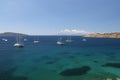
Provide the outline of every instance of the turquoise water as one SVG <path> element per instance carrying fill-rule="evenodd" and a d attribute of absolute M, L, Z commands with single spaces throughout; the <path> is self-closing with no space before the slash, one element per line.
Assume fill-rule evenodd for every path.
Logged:
<path fill-rule="evenodd" d="M 26 41 L 24 42 L 25 46 L 24 48 L 17 48 L 13 47 L 13 45 L 15 42 L 15 38 L 13 37 L 6 37 L 8 38 L 8 42 L 0 41 L 0 80 L 103 80 L 109 78 L 113 78 L 111 79 L 115 80 L 120 77 L 120 69 L 119 65 L 120 61 L 120 39 L 110 39 L 86 38 L 87 41 L 82 41 L 83 37 L 76 36 L 72 37 L 73 41 L 72 43 L 65 43 L 65 45 L 60 46 L 56 45 L 56 42 L 59 37 L 57 36 L 40 36 L 40 43 L 38 44 L 33 44 L 34 37 L 27 37 L 28 41 Z M 90 67 L 90 70 L 83 74 L 75 75 L 77 73 L 74 71 L 71 73 L 69 74 L 75 74 L 70 76 L 65 75 L 61 75 L 62 72 L 66 70 L 85 67 L 83 66 L 87 66 Z M 118 67 L 112 66 L 106 65 L 108 66 L 102 66 L 108 63 L 118 63 Z M 67 37 L 64 36 L 63 39 L 64 43 Z"/>

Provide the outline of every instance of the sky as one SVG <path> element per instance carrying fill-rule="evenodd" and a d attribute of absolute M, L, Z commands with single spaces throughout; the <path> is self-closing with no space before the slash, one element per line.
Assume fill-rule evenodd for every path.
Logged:
<path fill-rule="evenodd" d="M 60 33 L 67 34 L 81 34 L 92 33 L 97 32 L 95 33 L 102 32 L 100 33 L 113 32 L 120 32 L 120 0 L 0 0 L 0 33 L 5 32 L 17 32 L 34 35 L 55 35 Z"/>

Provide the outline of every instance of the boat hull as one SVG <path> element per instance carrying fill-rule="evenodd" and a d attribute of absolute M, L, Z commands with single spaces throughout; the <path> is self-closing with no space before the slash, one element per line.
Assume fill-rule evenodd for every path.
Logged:
<path fill-rule="evenodd" d="M 39 43 L 39 41 L 33 41 L 33 43 Z"/>
<path fill-rule="evenodd" d="M 24 47 L 24 44 L 16 43 L 15 42 L 14 47 Z"/>
<path fill-rule="evenodd" d="M 72 40 L 66 40 L 66 42 L 72 42 Z"/>
<path fill-rule="evenodd" d="M 64 45 L 64 43 L 60 41 L 55 42 L 59 45 Z"/>

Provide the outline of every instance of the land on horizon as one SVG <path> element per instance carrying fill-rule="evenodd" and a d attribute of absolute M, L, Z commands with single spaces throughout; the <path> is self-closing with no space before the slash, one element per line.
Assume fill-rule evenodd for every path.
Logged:
<path fill-rule="evenodd" d="M 114 32 L 110 33 L 92 33 L 91 35 L 91 33 L 83 35 L 79 34 L 81 35 L 76 34 L 78 35 L 70 35 L 73 36 L 81 36 L 86 37 L 99 38 L 120 38 L 120 32 Z M 17 36 L 18 34 L 19 33 L 12 32 L 3 32 L 5 33 L 0 33 L 0 36 Z M 19 35 L 24 36 L 34 36 L 36 35 L 32 35 L 21 33 L 20 32 Z M 63 34 L 60 36 L 67 36 L 69 35 Z M 39 34 L 38 36 L 40 36 Z M 56 36 L 57 36 L 57 35 L 56 34 Z"/>
<path fill-rule="evenodd" d="M 112 33 L 99 33 L 89 34 L 85 35 L 85 37 L 89 37 L 98 38 L 120 38 L 120 32 L 114 32 Z"/>
<path fill-rule="evenodd" d="M 9 32 L 3 32 L 5 33 L 0 33 L 0 36 L 17 36 L 19 34 L 21 36 L 30 36 L 27 34 L 21 33 Z"/>

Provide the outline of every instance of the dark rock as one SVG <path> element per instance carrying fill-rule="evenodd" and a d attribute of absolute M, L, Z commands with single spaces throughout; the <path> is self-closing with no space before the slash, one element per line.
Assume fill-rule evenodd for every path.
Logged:
<path fill-rule="evenodd" d="M 95 60 L 95 61 L 92 62 L 98 63 L 99 62 Z"/>
<path fill-rule="evenodd" d="M 78 68 L 68 69 L 61 72 L 60 75 L 65 76 L 77 76 L 86 74 L 91 68 L 88 66 L 84 66 L 80 68 Z"/>
<path fill-rule="evenodd" d="M 107 64 L 101 66 L 105 67 L 109 67 L 120 68 L 120 63 L 105 63 Z"/>
<path fill-rule="evenodd" d="M 23 76 L 13 76 L 14 71 L 16 71 L 16 67 L 11 69 L 10 69 L 6 71 L 2 71 L 2 73 L 0 70 L 0 80 L 28 80 L 28 78 Z"/>

